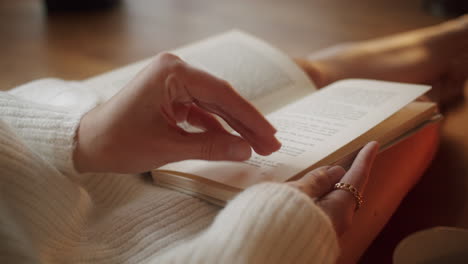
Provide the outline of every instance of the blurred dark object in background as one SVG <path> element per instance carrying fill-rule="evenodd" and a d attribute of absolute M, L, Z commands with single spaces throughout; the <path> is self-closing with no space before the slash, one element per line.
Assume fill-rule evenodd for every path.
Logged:
<path fill-rule="evenodd" d="M 447 18 L 450 17 L 454 17 L 462 15 L 468 13 L 468 0 L 424 0 L 423 3 L 424 8 L 434 15 Z"/>
<path fill-rule="evenodd" d="M 59 12 L 66 11 L 66 12 L 83 11 L 98 10 L 111 8 L 115 6 L 120 3 L 120 0 L 44 0 L 46 6 L 47 12 Z"/>

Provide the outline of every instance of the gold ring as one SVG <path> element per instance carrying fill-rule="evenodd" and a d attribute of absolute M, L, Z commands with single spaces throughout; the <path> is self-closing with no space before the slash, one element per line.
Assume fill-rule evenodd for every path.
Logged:
<path fill-rule="evenodd" d="M 350 192 L 354 197 L 356 201 L 356 206 L 355 211 L 359 209 L 362 205 L 363 204 L 363 200 L 362 196 L 357 189 L 350 184 L 346 183 L 339 182 L 334 185 L 334 189 L 337 190 L 344 190 Z"/>

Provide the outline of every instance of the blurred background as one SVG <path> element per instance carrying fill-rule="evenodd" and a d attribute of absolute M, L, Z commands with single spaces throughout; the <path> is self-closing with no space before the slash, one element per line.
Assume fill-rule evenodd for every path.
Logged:
<path fill-rule="evenodd" d="M 467 0 L 299 0 L 290 1 L 270 0 L 113 0 L 51 1 L 29 0 L 0 0 L 0 90 L 7 90 L 26 82 L 43 77 L 54 77 L 79 80 L 93 76 L 130 63 L 233 28 L 239 28 L 268 41 L 292 56 L 301 56 L 337 43 L 363 40 L 432 25 L 467 11 Z M 394 246 L 405 235 L 417 229 L 438 225 L 451 225 L 468 227 L 468 223 L 462 224 L 452 217 L 444 218 L 439 215 L 459 215 L 460 206 L 466 207 L 466 202 L 459 199 L 467 194 L 462 192 L 444 196 L 440 203 L 427 207 L 423 199 L 439 193 L 433 189 L 444 166 L 452 166 L 451 170 L 467 172 L 468 156 L 466 148 L 460 149 L 456 146 L 467 146 L 468 141 L 460 131 L 451 129 L 459 122 L 468 118 L 468 107 L 463 107 L 448 114 L 443 132 L 441 147 L 434 163 L 418 186 L 411 192 L 389 224 L 363 257 L 360 263 L 389 263 Z M 416 210 L 423 221 L 420 226 L 408 225 L 408 214 Z M 468 181 L 457 179 L 454 184 L 465 185 L 468 190 Z M 460 158 L 456 160 L 450 159 L 450 153 L 458 153 Z M 466 211 L 465 217 L 460 219 L 468 219 Z"/>
<path fill-rule="evenodd" d="M 429 12 L 425 0 L 300 0 L 290 1 L 268 0 L 199 0 L 195 1 L 183 0 L 97 0 L 93 1 L 29 0 L 12 1 L 8 0 L 0 0 L 0 51 L 2 55 L 0 62 L 0 89 L 4 90 L 40 77 L 51 76 L 69 79 L 79 79 L 86 78 L 181 45 L 234 28 L 239 28 L 265 39 L 291 55 L 303 55 L 324 47 L 341 42 L 361 40 L 435 24 L 444 19 Z M 465 2 L 465 0 L 448 0 L 452 2 Z M 433 8 L 436 12 L 441 13 L 440 8 Z"/>

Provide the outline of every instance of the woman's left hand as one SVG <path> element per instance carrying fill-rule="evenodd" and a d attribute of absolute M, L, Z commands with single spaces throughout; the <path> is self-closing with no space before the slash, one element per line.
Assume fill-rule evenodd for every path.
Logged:
<path fill-rule="evenodd" d="M 370 142 L 361 149 L 355 158 L 349 170 L 345 171 L 342 166 L 326 166 L 318 168 L 308 173 L 299 180 L 288 182 L 288 184 L 300 190 L 316 201 L 316 204 L 328 215 L 333 225 L 338 236 L 342 235 L 352 223 L 352 219 L 356 211 L 361 205 L 362 200 L 358 202 L 358 198 L 349 190 L 335 189 L 334 185 L 339 182 L 346 184 L 350 184 L 360 195 L 364 192 L 372 166 L 378 151 L 379 146 L 377 142 Z M 344 162 L 348 163 L 348 159 Z"/>

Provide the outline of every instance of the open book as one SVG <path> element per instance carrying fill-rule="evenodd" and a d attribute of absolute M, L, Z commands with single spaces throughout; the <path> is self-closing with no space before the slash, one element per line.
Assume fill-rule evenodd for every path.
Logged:
<path fill-rule="evenodd" d="M 281 149 L 269 156 L 261 156 L 254 153 L 248 161 L 238 162 L 189 160 L 169 164 L 151 171 L 156 184 L 174 189 L 203 198 L 214 203 L 222 205 L 243 189 L 262 181 L 273 181 L 282 182 L 299 178 L 307 172 L 317 167 L 331 164 L 354 152 L 371 140 L 377 140 L 385 148 L 437 118 L 438 114 L 436 104 L 429 102 L 413 102 L 416 98 L 430 90 L 429 86 L 356 79 L 338 81 L 318 91 L 308 76 L 287 56 L 261 40 L 239 31 L 232 31 L 173 51 L 187 62 L 226 80 L 245 98 L 254 104 L 278 130 L 277 137 L 282 143 Z M 87 84 L 93 86 L 111 86 L 119 89 L 150 61 L 146 60 L 88 80 Z"/>

